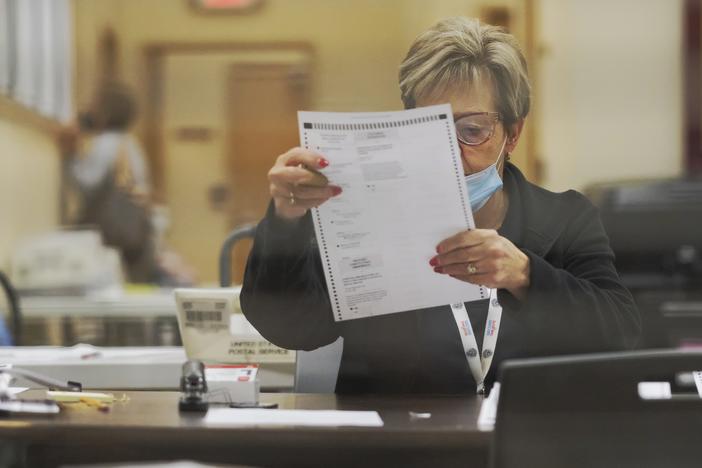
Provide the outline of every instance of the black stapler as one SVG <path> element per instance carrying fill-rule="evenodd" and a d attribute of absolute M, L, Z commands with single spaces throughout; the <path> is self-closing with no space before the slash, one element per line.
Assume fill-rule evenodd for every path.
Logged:
<path fill-rule="evenodd" d="M 206 412 L 209 406 L 206 397 L 207 391 L 207 385 L 205 377 L 204 364 L 200 361 L 192 360 L 184 363 L 182 369 L 182 374 L 180 384 L 182 395 L 179 404 L 179 411 L 198 412 Z"/>

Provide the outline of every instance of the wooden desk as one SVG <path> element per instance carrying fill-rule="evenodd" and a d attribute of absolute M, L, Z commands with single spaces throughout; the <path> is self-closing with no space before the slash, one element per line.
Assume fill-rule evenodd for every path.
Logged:
<path fill-rule="evenodd" d="M 477 397 L 407 396 L 390 397 L 283 394 L 261 394 L 262 402 L 276 402 L 284 409 L 378 410 L 385 424 L 383 428 L 324 428 L 294 427 L 264 428 L 207 426 L 197 415 L 181 413 L 177 410 L 178 392 L 127 392 L 129 403 L 117 403 L 107 414 L 88 407 L 66 409 L 53 418 L 18 418 L 0 419 L 0 441 L 26 454 L 28 467 L 57 466 L 67 463 L 120 462 L 143 460 L 196 460 L 209 463 L 234 463 L 257 466 L 416 466 L 429 467 L 452 466 L 486 466 L 491 434 L 478 431 L 476 425 L 481 399 Z M 408 411 L 431 412 L 432 418 L 424 420 L 411 420 Z M 24 397 L 41 397 L 42 391 L 25 392 Z"/>

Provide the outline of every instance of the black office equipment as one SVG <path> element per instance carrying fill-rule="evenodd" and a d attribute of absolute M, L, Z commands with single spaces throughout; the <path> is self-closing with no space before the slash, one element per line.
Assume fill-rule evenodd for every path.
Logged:
<path fill-rule="evenodd" d="M 683 394 L 676 385 L 675 374 L 702 369 L 702 352 L 686 352 L 665 350 L 584 355 L 578 356 L 506 361 L 500 368 L 499 379 L 501 383 L 492 453 L 492 468 L 563 468 L 597 467 L 601 468 L 700 467 L 700 439 L 702 432 L 702 400 L 693 388 L 685 388 Z M 643 400 L 639 395 L 638 383 L 644 381 L 671 381 L 674 392 L 670 399 Z"/>
<path fill-rule="evenodd" d="M 179 402 L 179 411 L 206 412 L 209 406 L 206 398 L 207 390 L 207 384 L 205 378 L 205 371 L 203 362 L 191 360 L 184 363 L 182 369 L 182 374 L 180 383 L 180 387 L 183 394 Z"/>
<path fill-rule="evenodd" d="M 7 301 L 10 308 L 10 312 L 12 319 L 12 325 L 13 343 L 16 347 L 22 344 L 22 318 L 18 295 L 15 289 L 7 276 L 0 270 L 0 284 L 7 298 Z"/>
<path fill-rule="evenodd" d="M 675 347 L 689 345 L 702 345 L 702 179 L 689 178 L 600 184 L 589 188 L 586 193 L 600 209 L 601 218 L 616 257 L 616 266 L 625 285 L 632 292 L 642 314 L 644 333 L 641 348 Z"/>

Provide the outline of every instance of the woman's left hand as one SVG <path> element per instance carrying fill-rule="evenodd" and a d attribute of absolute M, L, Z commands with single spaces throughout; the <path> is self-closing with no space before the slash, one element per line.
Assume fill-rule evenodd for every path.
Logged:
<path fill-rule="evenodd" d="M 437 247 L 437 255 L 430 260 L 430 265 L 434 267 L 435 272 L 448 275 L 459 280 L 492 288 L 506 289 L 519 299 L 523 299 L 529 286 L 530 270 L 529 258 L 509 240 L 499 235 L 496 230 L 480 229 L 461 232 L 440 242 Z"/>

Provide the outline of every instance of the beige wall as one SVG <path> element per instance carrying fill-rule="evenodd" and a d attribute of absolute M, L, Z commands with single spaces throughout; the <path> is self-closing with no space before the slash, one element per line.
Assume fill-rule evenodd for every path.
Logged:
<path fill-rule="evenodd" d="M 239 15 L 215 15 L 198 13 L 191 9 L 186 1 L 164 0 L 74 0 L 79 48 L 77 56 L 78 66 L 78 82 L 90 85 L 95 72 L 94 42 L 100 29 L 109 24 L 114 26 L 122 42 L 123 69 L 126 80 L 143 90 L 144 78 L 143 46 L 154 43 L 173 42 L 203 43 L 212 42 L 302 41 L 310 44 L 317 50 L 314 102 L 316 108 L 322 110 L 385 110 L 401 108 L 397 83 L 397 69 L 413 38 L 440 18 L 457 15 L 475 15 L 480 12 L 479 3 L 461 0 L 269 0 L 256 13 Z M 507 0 L 487 3 L 513 6 L 518 17 L 523 14 L 524 0 Z M 79 85 L 79 95 L 85 96 L 87 86 Z M 518 22 L 515 32 L 520 35 L 524 27 Z"/>
<path fill-rule="evenodd" d="M 119 22 L 119 33 L 123 42 L 124 69 L 127 80 L 136 85 L 144 82 L 142 49 L 146 44 L 160 42 L 304 41 L 313 45 L 318 54 L 314 100 L 317 109 L 364 110 L 397 108 L 400 104 L 396 81 L 397 68 L 412 37 L 435 20 L 449 13 L 464 14 L 471 12 L 467 2 L 447 1 L 432 2 L 421 0 L 316 0 L 294 1 L 272 0 L 266 2 L 261 10 L 249 15 L 204 15 L 193 11 L 185 1 L 161 0 L 138 1 L 124 0 L 114 7 L 112 0 L 76 0 L 80 21 L 90 33 L 88 25 L 90 18 L 104 19 L 104 12 L 112 10 L 114 21 Z"/>
<path fill-rule="evenodd" d="M 79 109 L 87 105 L 90 100 L 100 73 L 100 61 L 98 57 L 98 42 L 106 27 L 111 27 L 120 39 L 122 34 L 122 17 L 121 13 L 122 1 L 109 0 L 73 0 L 75 36 L 75 77 L 74 86 L 76 102 Z"/>
<path fill-rule="evenodd" d="M 50 123 L 11 103 L 0 96 L 0 227 L 0 269 L 7 270 L 11 253 L 13 249 L 21 239 L 56 228 L 59 221 L 59 205 L 58 201 L 60 173 L 59 158 L 55 147 Z"/>
<path fill-rule="evenodd" d="M 544 52 L 540 62 L 540 81 L 535 103 L 541 110 L 540 140 L 546 172 L 544 184 L 552 189 L 582 188 L 593 182 L 637 178 L 674 176 L 682 172 L 682 75 L 681 50 L 682 0 L 677 0 L 541 0 L 539 12 L 541 42 Z"/>

